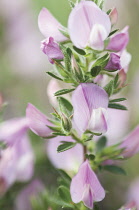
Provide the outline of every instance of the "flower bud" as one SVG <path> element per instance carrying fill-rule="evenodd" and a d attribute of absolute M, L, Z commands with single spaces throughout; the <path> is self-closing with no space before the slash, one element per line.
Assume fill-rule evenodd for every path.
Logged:
<path fill-rule="evenodd" d="M 120 62 L 120 56 L 114 53 L 111 53 L 110 56 L 109 60 L 105 68 L 105 69 L 110 71 L 119 70 L 122 68 Z"/>
<path fill-rule="evenodd" d="M 62 127 L 65 132 L 70 132 L 71 128 L 72 128 L 72 124 L 69 118 L 66 117 L 65 114 L 62 113 Z"/>

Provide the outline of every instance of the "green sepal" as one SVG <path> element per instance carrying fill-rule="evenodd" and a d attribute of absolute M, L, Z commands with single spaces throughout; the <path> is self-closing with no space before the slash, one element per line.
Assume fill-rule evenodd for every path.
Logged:
<path fill-rule="evenodd" d="M 66 94 L 71 92 L 75 90 L 74 88 L 72 89 L 63 89 L 58 91 L 53 95 L 57 96 Z"/>
<path fill-rule="evenodd" d="M 109 55 L 107 52 L 105 55 L 97 59 L 95 63 L 94 63 L 92 67 L 99 66 L 101 66 L 102 69 L 106 66 L 109 60 Z"/>
<path fill-rule="evenodd" d="M 62 113 L 61 120 L 61 125 L 63 130 L 66 134 L 70 132 L 72 127 L 72 125 L 71 120 Z"/>
<path fill-rule="evenodd" d="M 72 148 L 77 144 L 74 142 L 67 142 L 65 141 L 66 142 L 63 141 L 61 142 L 65 142 L 64 143 L 58 146 L 57 151 L 58 153 L 63 152 Z"/>

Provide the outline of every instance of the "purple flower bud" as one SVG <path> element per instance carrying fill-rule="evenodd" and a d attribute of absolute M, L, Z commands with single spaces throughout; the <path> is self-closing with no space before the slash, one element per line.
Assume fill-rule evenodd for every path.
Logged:
<path fill-rule="evenodd" d="M 98 179 L 96 175 L 91 168 L 87 159 L 80 167 L 78 173 L 73 178 L 71 183 L 70 190 L 72 200 L 74 203 L 78 203 L 81 201 L 83 201 L 85 206 L 91 209 L 93 208 L 93 202 L 97 202 L 103 200 L 105 196 L 105 192 Z"/>
<path fill-rule="evenodd" d="M 62 26 L 53 16 L 46 8 L 43 8 L 40 13 L 38 17 L 38 25 L 41 32 L 46 38 L 46 39 L 50 37 L 53 37 L 56 41 L 57 42 L 61 42 L 67 40 L 67 38 L 58 30 L 63 28 L 62 27 Z"/>
<path fill-rule="evenodd" d="M 137 153 L 139 152 L 139 125 L 124 139 L 125 140 L 121 143 L 120 148 L 124 148 L 124 150 L 122 154 L 125 158 L 127 158 L 131 157 Z"/>
<path fill-rule="evenodd" d="M 121 32 L 116 34 L 112 36 L 108 45 L 106 49 L 109 50 L 117 52 L 122 51 L 125 49 L 129 41 L 129 39 L 128 28 L 130 27 L 126 26 Z"/>
<path fill-rule="evenodd" d="M 112 53 L 110 54 L 110 58 L 105 68 L 107 70 L 111 71 L 116 70 L 120 70 L 122 68 L 120 62 L 120 56 L 116 55 L 118 54 Z"/>
<path fill-rule="evenodd" d="M 46 137 L 50 135 L 51 134 L 51 130 L 46 126 L 52 126 L 52 123 L 50 123 L 45 115 L 39 111 L 36 107 L 29 103 L 26 109 L 26 116 L 29 122 L 29 127 L 32 131 L 33 132 L 39 136 L 44 137 Z"/>
<path fill-rule="evenodd" d="M 68 22 L 68 26 L 70 37 L 73 43 L 76 47 L 81 49 L 86 47 L 89 46 L 94 49 L 97 50 L 103 50 L 104 46 L 104 41 L 108 36 L 110 32 L 111 28 L 111 24 L 109 16 L 98 7 L 94 2 L 88 1 L 81 1 L 80 3 L 75 6 L 70 14 Z"/>
<path fill-rule="evenodd" d="M 35 180 L 33 181 L 19 193 L 16 199 L 15 204 L 15 209 L 18 210 L 29 210 L 33 209 L 31 207 L 31 199 L 33 198 L 37 198 L 37 197 L 39 194 L 40 193 L 44 190 L 44 187 L 42 183 L 38 180 Z"/>
<path fill-rule="evenodd" d="M 65 57 L 64 56 L 57 43 L 53 41 L 55 40 L 51 37 L 50 37 L 47 39 L 42 41 L 41 44 L 41 48 L 44 53 L 45 54 L 47 55 L 50 62 L 50 63 L 54 64 L 54 60 L 53 59 L 61 60 Z"/>
<path fill-rule="evenodd" d="M 72 99 L 73 109 L 74 107 L 73 122 L 74 126 L 77 130 L 80 135 L 84 132 L 89 129 L 93 132 L 98 133 L 103 133 L 107 131 L 107 112 L 106 110 L 108 106 L 108 96 L 104 89 L 92 83 L 81 83 L 76 89 L 73 94 Z"/>

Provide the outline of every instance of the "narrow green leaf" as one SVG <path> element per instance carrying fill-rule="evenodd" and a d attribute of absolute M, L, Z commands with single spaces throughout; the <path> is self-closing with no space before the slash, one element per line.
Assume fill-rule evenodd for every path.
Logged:
<path fill-rule="evenodd" d="M 54 131 L 58 132 L 61 131 L 61 127 L 59 127 L 47 126 L 49 128 Z"/>
<path fill-rule="evenodd" d="M 73 49 L 79 54 L 82 55 L 86 55 L 86 52 L 85 51 L 74 46 L 73 45 Z"/>
<path fill-rule="evenodd" d="M 114 79 L 114 89 L 116 89 L 118 85 L 119 75 L 118 73 L 117 73 Z"/>
<path fill-rule="evenodd" d="M 112 36 L 114 34 L 118 31 L 120 30 L 118 29 L 116 29 L 111 32 L 110 33 L 108 37 Z"/>
<path fill-rule="evenodd" d="M 46 72 L 47 74 L 54 78 L 62 81 L 62 78 L 61 78 L 50 72 Z"/>
<path fill-rule="evenodd" d="M 58 153 L 63 152 L 72 148 L 77 144 L 73 142 L 66 142 L 58 146 L 57 151 L 60 152 Z"/>
<path fill-rule="evenodd" d="M 112 9 L 110 9 L 107 11 L 107 15 L 109 15 L 111 13 Z"/>
<path fill-rule="evenodd" d="M 114 165 L 106 165 L 102 167 L 103 169 L 115 174 L 124 175 L 126 175 L 126 173 L 124 169 L 118 166 Z"/>
<path fill-rule="evenodd" d="M 61 132 L 53 132 L 52 135 L 59 136 L 65 136 L 67 135 Z"/>
<path fill-rule="evenodd" d="M 94 78 L 95 77 L 99 74 L 101 70 L 101 66 L 94 66 L 96 67 L 92 67 L 91 70 L 91 74 Z"/>
<path fill-rule="evenodd" d="M 72 89 L 63 89 L 58 91 L 53 95 L 57 96 L 66 94 L 71 92 L 75 90 L 74 88 Z"/>
<path fill-rule="evenodd" d="M 73 107 L 70 102 L 66 99 L 62 97 L 58 97 L 57 99 L 58 99 L 59 106 L 61 113 L 63 113 L 68 117 L 70 117 L 72 115 L 73 111 Z"/>
<path fill-rule="evenodd" d="M 68 32 L 66 28 L 62 29 L 64 30 L 59 29 L 59 30 L 63 35 L 69 39 L 70 37 Z"/>
<path fill-rule="evenodd" d="M 96 146 L 96 152 L 101 152 L 106 145 L 107 143 L 107 138 L 104 136 L 103 136 L 97 141 Z"/>
<path fill-rule="evenodd" d="M 114 86 L 114 81 L 112 79 L 104 88 L 105 90 L 108 94 L 108 96 L 111 96 L 113 92 Z"/>
<path fill-rule="evenodd" d="M 123 101 L 128 100 L 125 98 L 116 98 L 118 99 L 113 99 L 109 101 L 110 103 Z"/>
<path fill-rule="evenodd" d="M 103 69 L 107 64 L 109 59 L 109 55 L 107 52 L 105 55 L 97 59 L 95 63 L 94 63 L 92 67 L 99 66 L 101 66 Z"/>
<path fill-rule="evenodd" d="M 58 189 L 58 193 L 61 199 L 62 200 L 66 203 L 62 206 L 65 207 L 73 207 L 72 203 L 71 205 L 72 202 L 69 190 L 68 188 L 64 186 L 60 186 Z"/>
<path fill-rule="evenodd" d="M 128 110 L 126 109 L 128 108 L 123 105 L 116 103 L 109 103 L 108 107 L 110 108 L 124 110 Z"/>

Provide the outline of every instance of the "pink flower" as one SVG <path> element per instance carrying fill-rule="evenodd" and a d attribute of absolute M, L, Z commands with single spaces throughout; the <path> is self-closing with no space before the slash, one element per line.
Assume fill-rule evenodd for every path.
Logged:
<path fill-rule="evenodd" d="M 106 110 L 108 106 L 108 96 L 104 89 L 92 83 L 81 83 L 76 89 L 73 93 L 72 98 L 72 102 L 74 110 L 73 119 L 73 123 L 79 134 L 81 134 L 87 130 L 89 130 L 95 133 L 105 133 L 107 130 L 107 112 Z"/>
<path fill-rule="evenodd" d="M 120 148 L 124 148 L 125 149 L 122 154 L 125 158 L 127 158 L 131 157 L 137 153 L 139 152 L 139 125 L 126 137 L 125 138 L 122 143 L 121 142 Z"/>
<path fill-rule="evenodd" d="M 120 70 L 122 68 L 120 62 L 120 56 L 116 55 L 118 54 L 112 53 L 110 54 L 110 58 L 105 68 L 107 70 L 111 71 L 116 70 Z"/>
<path fill-rule="evenodd" d="M 16 118 L 9 120 L 1 123 L 0 126 L 0 141 L 4 141 L 7 144 L 12 144 L 16 142 L 16 141 L 20 141 L 20 139 L 24 136 L 28 129 L 28 120 L 25 118 Z"/>
<path fill-rule="evenodd" d="M 15 209 L 18 210 L 29 210 L 33 209 L 31 207 L 31 199 L 33 198 L 37 198 L 38 194 L 42 192 L 44 190 L 44 186 L 43 185 L 39 180 L 33 180 L 31 183 L 20 192 L 19 193 L 16 199 L 15 204 Z"/>
<path fill-rule="evenodd" d="M 63 35 L 62 34 L 59 30 L 60 29 L 62 29 L 62 26 L 53 16 L 46 8 L 43 8 L 40 13 L 38 17 L 38 25 L 41 32 L 46 38 L 46 39 L 50 37 L 53 37 L 56 42 L 61 42 L 67 40 L 67 38 Z"/>
<path fill-rule="evenodd" d="M 94 2 L 90 1 L 82 1 L 74 7 L 69 17 L 68 24 L 68 26 L 70 37 L 74 45 L 78 48 L 84 48 L 88 46 L 96 50 L 103 50 L 104 46 L 104 41 L 108 36 L 110 32 L 111 28 L 111 24 L 109 16 L 98 7 Z"/>
<path fill-rule="evenodd" d="M 37 135 L 42 137 L 46 137 L 50 135 L 51 134 L 51 130 L 46 126 L 52 126 L 52 123 L 50 123 L 47 117 L 36 108 L 36 107 L 29 103 L 26 109 L 26 116 L 29 122 L 29 127 L 32 131 L 33 132 Z"/>
<path fill-rule="evenodd" d="M 114 51 L 116 52 L 123 51 L 126 47 L 129 41 L 129 35 L 128 31 L 129 27 L 127 25 L 122 31 L 116 34 L 115 34 L 112 36 L 108 45 L 106 48 L 108 50 Z"/>
<path fill-rule="evenodd" d="M 118 13 L 116 8 L 113 8 L 109 15 L 111 22 L 112 25 L 116 24 L 118 19 Z"/>
<path fill-rule="evenodd" d="M 52 59 L 61 60 L 65 57 L 64 56 L 57 43 L 53 41 L 55 40 L 51 37 L 46 38 L 48 39 L 42 41 L 41 44 L 41 48 L 44 53 L 45 54 L 47 55 L 50 62 L 50 63 L 54 64 L 54 60 Z"/>
<path fill-rule="evenodd" d="M 87 159 L 80 167 L 78 172 L 72 180 L 70 188 L 71 197 L 73 202 L 76 203 L 80 203 L 78 202 L 83 201 L 85 206 L 91 209 L 93 208 L 93 202 L 97 202 L 103 200 L 105 196 L 105 192 L 98 179 L 96 175 L 91 168 Z"/>
<path fill-rule="evenodd" d="M 32 177 L 34 169 L 34 155 L 30 144 L 28 139 L 26 135 L 24 135 L 19 140 L 14 143 L 12 147 L 9 147 L 1 151 L 0 170 L 0 194 L 2 194 L 16 181 L 26 181 L 30 179 Z"/>
<path fill-rule="evenodd" d="M 67 171 L 76 171 L 81 163 L 83 162 L 83 149 L 81 145 L 79 144 L 78 144 L 74 147 L 66 151 L 59 153 L 57 152 L 57 148 L 60 144 L 61 141 L 74 142 L 74 141 L 71 137 L 67 136 L 60 136 L 49 140 L 50 141 L 47 141 L 46 149 L 48 157 L 54 166 L 57 168 L 63 169 Z"/>

